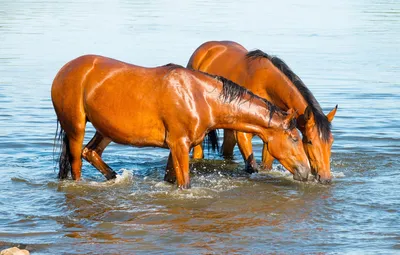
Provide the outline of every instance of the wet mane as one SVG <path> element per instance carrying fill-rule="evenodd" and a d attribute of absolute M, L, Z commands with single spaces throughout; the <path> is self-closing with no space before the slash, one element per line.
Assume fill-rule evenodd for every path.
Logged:
<path fill-rule="evenodd" d="M 237 84 L 232 81 L 221 76 L 214 75 L 207 73 L 199 71 L 200 72 L 217 80 L 223 84 L 223 88 L 221 92 L 220 96 L 224 102 L 230 103 L 237 99 L 240 101 L 244 99 L 245 95 L 249 95 L 251 99 L 246 99 L 246 101 L 250 101 L 255 98 L 260 100 L 264 102 L 267 108 L 270 112 L 270 122 L 275 111 L 276 112 L 281 114 L 286 117 L 287 113 L 283 111 L 269 101 L 263 98 L 256 95 L 249 90 Z M 290 125 L 290 129 L 294 128 L 294 126 Z"/>
<path fill-rule="evenodd" d="M 311 92 L 306 86 L 300 78 L 290 69 L 284 61 L 277 57 L 269 55 L 260 50 L 255 50 L 247 53 L 246 55 L 247 59 L 254 60 L 258 58 L 267 58 L 276 67 L 283 73 L 284 73 L 289 80 L 294 84 L 310 107 L 314 115 L 315 122 L 318 128 L 318 131 L 324 141 L 328 141 L 330 136 L 331 130 L 331 124 L 323 112 L 320 105 Z"/>
<path fill-rule="evenodd" d="M 177 68 L 185 68 L 182 66 L 177 64 L 171 63 L 167 63 L 169 64 L 164 65 L 164 67 L 168 67 L 169 71 L 170 71 Z"/>

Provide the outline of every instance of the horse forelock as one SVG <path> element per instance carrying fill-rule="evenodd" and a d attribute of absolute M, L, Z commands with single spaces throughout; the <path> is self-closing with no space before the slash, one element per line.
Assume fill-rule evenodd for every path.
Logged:
<path fill-rule="evenodd" d="M 246 54 L 246 58 L 250 60 L 255 60 L 261 58 L 265 58 L 269 60 L 276 67 L 291 81 L 298 90 L 305 100 L 310 107 L 314 115 L 314 120 L 316 124 L 319 133 L 322 139 L 326 142 L 328 141 L 331 133 L 331 124 L 323 112 L 320 105 L 311 92 L 306 86 L 300 78 L 295 74 L 283 60 L 275 56 L 271 56 L 266 53 L 262 51 L 257 49 L 258 50 L 251 51 Z"/>

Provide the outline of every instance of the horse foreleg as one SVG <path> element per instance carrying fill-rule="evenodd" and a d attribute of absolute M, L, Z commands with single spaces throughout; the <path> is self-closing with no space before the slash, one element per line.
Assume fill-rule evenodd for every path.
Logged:
<path fill-rule="evenodd" d="M 101 156 L 104 150 L 108 145 L 111 141 L 110 139 L 104 137 L 100 134 L 97 131 L 94 136 L 91 140 L 85 147 L 82 152 L 82 157 L 86 160 L 103 174 L 107 179 L 108 180 L 116 178 L 117 173 L 110 168 L 102 159 Z"/>
<path fill-rule="evenodd" d="M 249 173 L 259 172 L 258 171 L 256 161 L 254 158 L 252 147 L 252 140 L 253 134 L 246 133 L 240 132 L 236 132 L 236 136 L 239 149 L 242 155 L 245 162 L 245 171 Z"/>
<path fill-rule="evenodd" d="M 193 152 L 192 157 L 194 159 L 200 159 L 204 158 L 203 146 L 202 143 L 198 145 L 193 148 Z"/>
<path fill-rule="evenodd" d="M 268 145 L 265 143 L 263 144 L 262 157 L 262 164 L 261 166 L 263 170 L 268 170 L 268 171 L 272 169 L 272 164 L 274 160 L 274 157 L 269 153 L 268 149 Z"/>
<path fill-rule="evenodd" d="M 169 144 L 169 147 L 171 151 L 172 162 L 174 170 L 177 180 L 177 186 L 181 189 L 186 189 L 190 188 L 189 165 L 189 145 L 186 140 L 187 139 L 180 139 L 180 140 L 173 142 Z"/>
<path fill-rule="evenodd" d="M 175 183 L 176 179 L 176 175 L 173 164 L 172 156 L 171 151 L 168 158 L 168 160 L 165 172 L 164 181 L 166 181 L 170 183 Z"/>
<path fill-rule="evenodd" d="M 233 156 L 233 151 L 236 144 L 236 139 L 233 130 L 224 130 L 224 140 L 222 146 L 222 155 L 226 158 L 232 158 Z"/>

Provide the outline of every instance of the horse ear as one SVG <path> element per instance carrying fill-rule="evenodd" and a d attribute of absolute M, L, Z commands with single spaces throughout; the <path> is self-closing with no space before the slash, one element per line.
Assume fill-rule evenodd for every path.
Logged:
<path fill-rule="evenodd" d="M 329 122 L 333 122 L 332 121 L 336 113 L 338 106 L 337 104 L 336 106 L 331 112 L 326 115 L 327 118 Z"/>
<path fill-rule="evenodd" d="M 297 110 L 295 110 L 292 108 L 291 108 L 286 112 L 287 114 L 287 115 L 283 123 L 283 124 L 285 128 L 286 129 L 290 129 L 292 125 L 293 121 L 293 119 L 297 118 L 298 114 L 297 115 Z"/>
<path fill-rule="evenodd" d="M 310 106 L 307 106 L 304 113 L 304 121 L 307 122 L 309 120 L 314 117 L 314 115 Z"/>

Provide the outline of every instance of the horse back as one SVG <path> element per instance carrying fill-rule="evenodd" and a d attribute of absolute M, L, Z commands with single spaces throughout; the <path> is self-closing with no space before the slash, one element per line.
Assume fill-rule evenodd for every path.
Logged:
<path fill-rule="evenodd" d="M 188 67 L 193 69 L 198 70 L 215 75 L 219 75 L 231 80 L 240 85 L 244 84 L 246 79 L 246 73 L 242 71 L 247 69 L 246 68 L 245 58 L 247 51 L 243 46 L 235 42 L 227 41 L 211 41 L 203 44 L 193 53 L 188 63 Z"/>

